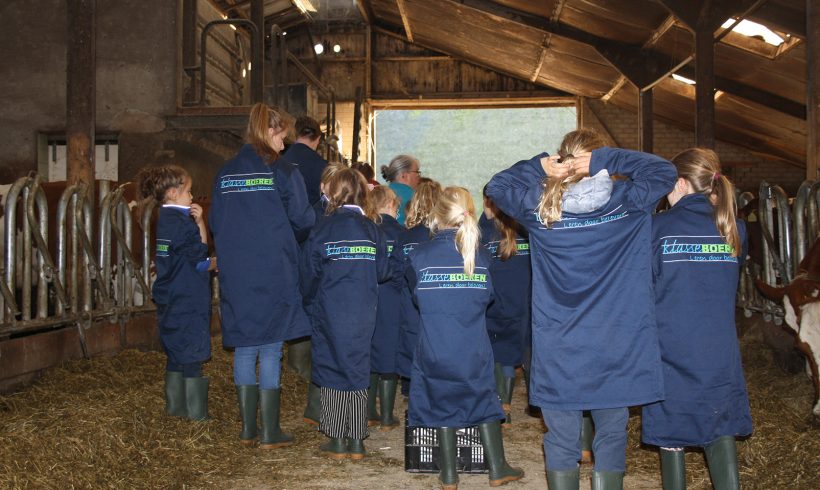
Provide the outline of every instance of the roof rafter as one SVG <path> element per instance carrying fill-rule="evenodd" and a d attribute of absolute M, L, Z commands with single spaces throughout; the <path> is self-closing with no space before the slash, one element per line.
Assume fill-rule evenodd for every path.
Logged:
<path fill-rule="evenodd" d="M 412 43 L 413 41 L 413 35 L 408 16 L 406 6 L 403 0 L 396 0 L 397 5 L 401 18 L 407 39 Z"/>

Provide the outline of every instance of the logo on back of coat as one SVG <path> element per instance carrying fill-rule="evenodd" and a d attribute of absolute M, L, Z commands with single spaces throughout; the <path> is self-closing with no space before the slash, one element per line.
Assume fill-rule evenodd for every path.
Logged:
<path fill-rule="evenodd" d="M 247 192 L 266 191 L 271 191 L 275 190 L 275 181 L 272 173 L 266 173 L 236 174 L 223 176 L 219 182 L 219 188 L 221 193 Z"/>
<path fill-rule="evenodd" d="M 417 288 L 420 290 L 437 289 L 487 289 L 487 269 L 483 267 L 476 267 L 474 272 L 470 274 L 465 273 L 463 267 L 459 266 L 453 267 L 432 267 L 424 268 L 419 271 L 419 275 Z"/>
<path fill-rule="evenodd" d="M 325 256 L 332 260 L 362 260 L 375 261 L 376 255 L 376 251 L 375 242 L 367 240 L 347 240 L 343 241 L 329 242 L 324 244 L 325 250 Z"/>
<path fill-rule="evenodd" d="M 554 230 L 586 228 L 605 224 L 620 220 L 630 215 L 628 211 L 617 212 L 621 206 L 619 206 L 605 215 L 588 218 L 574 218 L 566 217 L 562 215 L 559 221 L 552 223 L 551 228 L 547 227 L 537 210 L 532 211 L 536 219 L 541 225 L 540 229 L 550 229 Z"/>
<path fill-rule="evenodd" d="M 170 253 L 171 240 L 156 238 L 156 257 L 169 257 Z"/>
<path fill-rule="evenodd" d="M 739 258 L 731 256 L 734 252 L 734 248 L 723 241 L 721 236 L 710 237 L 670 236 L 662 238 L 661 248 L 662 262 L 666 263 L 679 262 L 692 262 L 711 263 L 724 262 L 737 263 Z M 704 238 L 716 240 L 710 243 L 704 243 Z"/>

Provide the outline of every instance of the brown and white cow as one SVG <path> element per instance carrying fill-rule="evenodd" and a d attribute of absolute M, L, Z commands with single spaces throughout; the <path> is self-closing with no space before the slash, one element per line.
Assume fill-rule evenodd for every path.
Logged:
<path fill-rule="evenodd" d="M 817 239 L 800 265 L 794 279 L 789 285 L 782 287 L 769 286 L 760 280 L 755 281 L 757 286 L 763 295 L 774 301 L 782 301 L 785 312 L 785 322 L 796 334 L 796 340 L 797 346 L 807 357 L 815 390 L 816 403 L 813 409 L 814 416 L 820 419 L 820 374 L 818 374 L 818 365 L 820 361 L 820 239 Z"/>

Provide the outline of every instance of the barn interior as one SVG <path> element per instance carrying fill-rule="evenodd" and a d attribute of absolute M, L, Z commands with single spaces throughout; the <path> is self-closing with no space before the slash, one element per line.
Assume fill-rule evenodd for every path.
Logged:
<path fill-rule="evenodd" d="M 217 380 L 211 422 L 191 428 L 161 415 L 162 362 L 150 289 L 152 205 L 134 205 L 132 181 L 142 167 L 175 163 L 193 176 L 193 195 L 207 201 L 217 170 L 243 143 L 250 105 L 263 101 L 295 117 L 306 113 L 321 122 L 325 142 L 319 150 L 327 160 L 368 163 L 377 169 L 394 155 L 376 151 L 379 111 L 566 108 L 575 112 L 574 126 L 599 130 L 612 145 L 670 157 L 691 146 L 714 148 L 737 191 L 737 204 L 759 224 L 759 259 L 745 267 L 738 294 L 738 320 L 757 433 L 739 446 L 741 475 L 747 488 L 820 488 L 818 426 L 810 411 L 816 397 L 779 304 L 763 298 L 753 285 L 756 278 L 773 285 L 790 283 L 820 230 L 820 185 L 816 184 L 820 153 L 820 6 L 810 0 L 193 0 L 7 0 L 0 5 L 0 45 L 7 47 L 0 62 L 0 175 L 4 229 L 0 303 L 0 447 L 0 485 L 7 487 L 228 487 L 337 488 L 366 474 L 359 488 L 383 488 L 390 480 L 407 489 L 433 486 L 433 479 L 403 473 L 401 432 L 376 437 L 365 469 L 321 461 L 312 448 L 318 434 L 299 424 L 304 387 L 288 372 L 283 386 L 292 386 L 283 422 L 309 445 L 270 455 L 249 454 L 231 444 L 237 426 L 228 355 L 220 347 L 218 314 L 212 324 L 215 356 L 207 373 Z M 522 414 L 512 436 L 513 455 L 530 461 L 533 471 L 521 488 L 544 488 L 541 423 Z M 660 488 L 657 453 L 639 444 L 637 415 L 631 419 L 628 488 Z M 691 455 L 689 488 L 711 488 L 701 453 Z M 515 138 L 538 142 L 543 136 L 521 127 Z M 463 488 L 485 486 L 481 478 L 464 480 Z M 526 404 L 520 388 L 515 404 Z M 453 152 L 483 152 L 473 147 Z"/>

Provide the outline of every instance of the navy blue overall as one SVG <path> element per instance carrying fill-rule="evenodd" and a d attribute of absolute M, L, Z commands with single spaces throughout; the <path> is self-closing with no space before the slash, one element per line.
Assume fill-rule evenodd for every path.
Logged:
<path fill-rule="evenodd" d="M 457 250 L 455 242 L 456 229 L 438 231 L 431 241 L 421 244 L 412 252 L 406 275 L 420 312 L 419 334 L 412 363 L 409 405 L 409 424 L 413 426 L 460 428 L 502 419 L 504 415 L 495 387 L 492 348 L 486 333 L 485 312 L 493 297 L 493 287 L 489 271 L 489 256 L 482 248 L 477 249 L 475 272 L 471 275 L 465 274 L 463 258 Z"/>
<path fill-rule="evenodd" d="M 321 194 L 320 188 L 321 176 L 328 162 L 315 151 L 305 144 L 296 142 L 291 145 L 284 153 L 278 161 L 280 163 L 286 163 L 294 165 L 299 171 L 303 178 L 306 188 L 308 201 L 312 205 L 319 201 Z"/>
<path fill-rule="evenodd" d="M 722 436 L 744 436 L 752 433 L 752 422 L 735 326 L 735 304 L 741 261 L 746 252 L 745 228 L 740 220 L 737 224 L 744 248 L 737 257 L 731 257 L 732 249 L 719 234 L 713 218 L 713 207 L 703 194 L 690 194 L 682 198 L 669 211 L 656 215 L 653 221 L 653 250 L 656 305 L 666 396 L 664 401 L 644 406 L 642 440 L 646 443 L 662 447 L 705 446 Z"/>
<path fill-rule="evenodd" d="M 401 321 L 401 288 L 404 283 L 400 278 L 393 277 L 388 281 L 379 285 L 376 324 L 371 346 L 371 371 L 375 373 L 386 374 L 396 373 L 396 358 L 399 339 L 399 325 Z M 386 241 L 388 254 L 392 253 L 399 235 L 404 229 L 392 216 L 383 214 L 380 228 L 384 234 Z"/>

